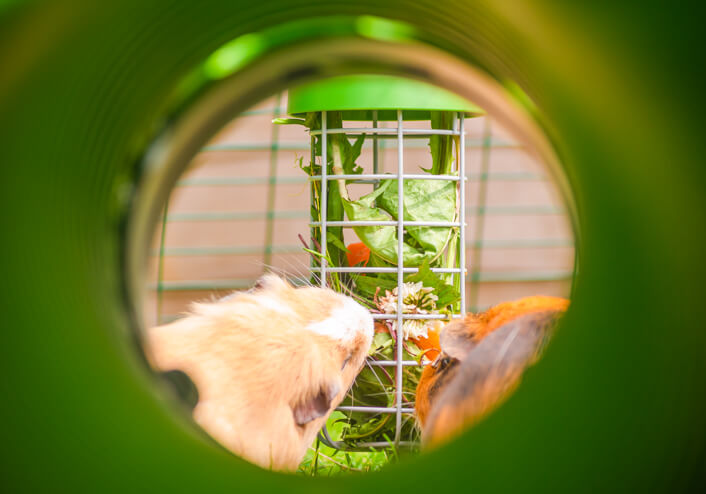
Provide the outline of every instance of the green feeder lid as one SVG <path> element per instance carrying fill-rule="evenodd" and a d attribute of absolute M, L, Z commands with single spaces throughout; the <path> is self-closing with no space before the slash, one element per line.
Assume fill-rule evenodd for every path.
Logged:
<path fill-rule="evenodd" d="M 430 111 L 443 111 L 464 112 L 467 117 L 479 116 L 485 113 L 481 108 L 450 92 L 427 83 L 399 77 L 382 75 L 353 75 L 329 78 L 295 88 L 289 91 L 288 102 L 288 114 L 301 117 L 305 112 L 332 111 L 343 111 L 342 117 L 346 120 L 373 120 L 372 110 L 377 110 L 377 120 L 397 120 L 397 110 L 403 110 L 403 118 L 407 120 L 430 120 Z"/>

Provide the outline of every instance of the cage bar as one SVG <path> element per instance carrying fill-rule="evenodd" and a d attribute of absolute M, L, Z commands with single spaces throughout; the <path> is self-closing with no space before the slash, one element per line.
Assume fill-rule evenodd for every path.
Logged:
<path fill-rule="evenodd" d="M 462 316 L 466 311 L 466 296 L 465 292 L 466 282 L 465 253 L 466 244 L 465 229 L 465 215 L 466 211 L 465 192 L 465 188 L 463 182 L 459 186 L 459 222 L 460 226 L 459 239 L 459 267 L 460 265 L 459 282 L 461 299 L 460 306 L 460 312 Z M 464 116 L 462 112 L 458 112 L 459 136 L 459 140 L 458 151 L 459 157 L 457 165 L 459 177 L 465 178 L 465 139 Z"/>
<path fill-rule="evenodd" d="M 327 264 L 327 254 L 326 250 L 327 246 L 327 198 L 328 192 L 327 188 L 328 184 L 327 175 L 327 112 L 322 110 L 321 115 L 322 129 L 321 138 L 322 146 L 321 169 L 322 178 L 321 183 L 320 210 L 319 210 L 321 218 L 320 227 L 321 232 L 320 247 L 320 260 L 321 286 L 325 288 L 327 285 L 327 274 L 326 270 Z"/>
<path fill-rule="evenodd" d="M 398 294 L 397 301 L 397 327 L 395 336 L 397 364 L 396 369 L 396 424 L 394 444 L 398 446 L 400 441 L 401 431 L 403 369 L 401 363 L 403 359 L 403 324 L 404 320 L 402 291 L 404 271 L 404 257 L 403 253 L 404 235 L 404 183 L 402 177 L 404 173 L 404 146 L 403 121 L 402 110 L 397 110 L 397 122 L 398 170 L 397 174 L 398 196 L 398 220 L 397 281 Z"/>

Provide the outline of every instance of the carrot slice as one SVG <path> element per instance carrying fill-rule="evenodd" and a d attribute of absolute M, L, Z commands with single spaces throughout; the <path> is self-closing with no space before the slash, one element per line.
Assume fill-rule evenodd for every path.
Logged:
<path fill-rule="evenodd" d="M 429 360 L 433 361 L 439 355 L 440 347 L 440 333 L 443 325 L 436 321 L 435 326 L 427 329 L 428 337 L 426 338 L 422 337 L 414 338 L 413 341 L 421 350 L 429 350 L 425 355 Z"/>
<path fill-rule="evenodd" d="M 347 246 L 348 250 L 346 254 L 349 266 L 353 267 L 354 266 L 362 262 L 365 267 L 369 261 L 370 255 L 370 251 L 368 247 L 362 242 L 357 242 L 359 243 L 354 243 Z"/>

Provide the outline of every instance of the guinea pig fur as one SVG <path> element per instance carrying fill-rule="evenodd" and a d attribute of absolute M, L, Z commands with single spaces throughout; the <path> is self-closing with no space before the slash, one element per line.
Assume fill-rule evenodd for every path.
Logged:
<path fill-rule="evenodd" d="M 311 287 L 295 288 L 277 275 L 265 275 L 250 292 L 236 293 L 212 303 L 195 303 L 185 318 L 148 330 L 145 352 L 153 365 L 161 371 L 179 370 L 187 374 L 197 387 L 199 399 L 193 412 L 194 420 L 212 437 L 236 454 L 264 468 L 279 470 L 295 470 L 333 409 L 340 403 L 364 363 L 373 335 L 373 319 L 368 311 L 352 299 L 327 289 Z"/>
<path fill-rule="evenodd" d="M 442 330 L 440 340 L 441 354 L 435 362 L 424 369 L 416 390 L 416 414 L 425 447 L 441 444 L 476 422 L 500 404 L 517 386 L 525 369 L 536 361 L 554 330 L 557 320 L 568 308 L 569 300 L 556 297 L 535 296 L 500 304 L 480 314 L 469 314 L 464 319 L 449 323 Z"/>

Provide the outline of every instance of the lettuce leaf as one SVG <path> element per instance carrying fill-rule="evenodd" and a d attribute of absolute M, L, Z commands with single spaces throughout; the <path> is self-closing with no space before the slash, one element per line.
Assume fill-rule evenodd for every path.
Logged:
<path fill-rule="evenodd" d="M 438 309 L 442 309 L 457 303 L 460 299 L 460 293 L 458 289 L 442 280 L 437 274 L 431 271 L 428 263 L 424 263 L 419 269 L 417 273 L 410 274 L 405 278 L 405 282 L 422 282 L 424 287 L 430 287 L 434 289 L 434 293 L 438 298 L 436 305 Z"/>
<path fill-rule="evenodd" d="M 454 221 L 456 214 L 456 182 L 445 181 L 406 180 L 403 184 L 403 212 L 405 221 Z M 397 221 L 399 217 L 397 180 L 382 180 L 377 189 L 355 201 L 342 199 L 346 215 L 350 221 Z M 404 265 L 408 267 L 417 267 L 425 262 L 432 263 L 440 257 L 452 237 L 457 234 L 457 229 L 444 227 L 409 226 L 405 229 L 409 236 L 403 243 L 403 255 Z M 398 242 L 396 226 L 365 226 L 353 228 L 361 241 L 376 255 L 392 266 L 398 265 Z"/>

